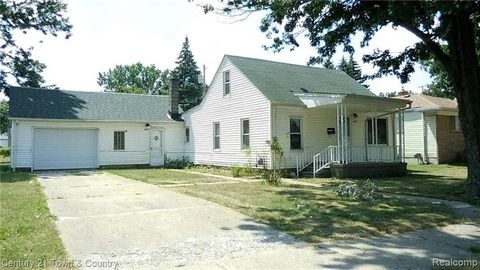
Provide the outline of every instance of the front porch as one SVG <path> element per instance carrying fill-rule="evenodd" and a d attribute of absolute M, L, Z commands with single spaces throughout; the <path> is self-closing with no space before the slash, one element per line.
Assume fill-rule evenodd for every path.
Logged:
<path fill-rule="evenodd" d="M 298 153 L 294 156 L 295 160 L 297 177 L 302 175 L 315 177 L 327 171 L 337 178 L 363 178 L 381 176 L 398 176 L 406 173 L 406 165 L 404 161 L 404 136 L 403 111 L 409 104 L 401 100 L 386 98 L 345 95 L 333 95 L 305 93 L 295 94 L 306 106 L 308 110 L 322 109 L 322 111 L 331 111 L 335 116 L 334 121 L 335 127 L 327 128 L 327 136 L 335 136 L 335 143 L 330 145 L 319 151 Z M 318 147 L 309 147 L 314 149 Z"/>

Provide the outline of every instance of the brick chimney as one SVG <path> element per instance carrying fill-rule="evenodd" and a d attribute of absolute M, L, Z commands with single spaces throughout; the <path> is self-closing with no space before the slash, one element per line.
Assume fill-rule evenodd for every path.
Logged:
<path fill-rule="evenodd" d="M 399 92 L 398 91 L 396 96 L 404 96 L 409 94 L 409 92 L 405 90 L 403 86 L 402 86 L 401 90 Z"/>
<path fill-rule="evenodd" d="M 180 86 L 179 81 L 175 72 L 172 72 L 170 87 L 170 108 L 169 112 L 172 119 L 178 119 L 179 117 L 179 109 L 178 111 L 179 103 L 179 90 Z"/>

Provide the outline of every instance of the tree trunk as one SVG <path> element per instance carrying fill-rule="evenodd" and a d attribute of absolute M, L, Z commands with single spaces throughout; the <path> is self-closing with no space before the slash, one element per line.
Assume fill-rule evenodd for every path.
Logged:
<path fill-rule="evenodd" d="M 475 42 L 475 37 L 474 26 L 470 19 L 468 14 L 460 12 L 450 17 L 451 22 L 449 32 L 447 38 L 451 61 L 449 73 L 451 77 L 459 109 L 459 115 L 464 138 L 467 155 L 468 178 L 468 192 L 474 197 L 480 197 L 480 69 Z"/>

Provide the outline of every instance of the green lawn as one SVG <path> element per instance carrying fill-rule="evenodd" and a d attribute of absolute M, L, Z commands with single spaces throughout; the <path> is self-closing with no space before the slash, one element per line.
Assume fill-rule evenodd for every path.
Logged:
<path fill-rule="evenodd" d="M 207 176 L 185 172 L 181 172 L 173 170 L 167 169 L 154 169 L 147 168 L 143 169 L 107 169 L 106 171 L 113 174 L 132 179 L 152 184 L 160 185 L 183 184 L 210 183 L 215 182 L 219 182 L 230 181 L 227 179 L 219 178 Z"/>
<path fill-rule="evenodd" d="M 385 192 L 412 195 L 432 197 L 442 199 L 463 201 L 473 204 L 480 204 L 478 200 L 471 200 L 466 193 L 462 192 L 467 175 L 467 171 L 466 166 L 456 165 L 408 165 L 409 174 L 402 177 L 372 179 L 379 187 L 381 192 Z M 342 181 L 329 178 L 318 178 L 314 179 L 299 179 L 302 181 L 321 184 L 324 183 L 332 183 Z M 364 180 L 348 180 L 355 182 L 360 182 Z"/>
<path fill-rule="evenodd" d="M 364 237 L 415 230 L 444 225 L 455 221 L 451 209 L 442 205 L 434 205 L 419 203 L 393 198 L 387 198 L 373 202 L 358 201 L 346 198 L 340 198 L 333 195 L 333 185 L 317 188 L 295 185 L 270 186 L 262 182 L 244 183 L 188 186 L 184 187 L 171 187 L 173 190 L 215 202 L 227 206 L 252 217 L 256 220 L 309 242 L 315 243 L 326 241 Z"/>
<path fill-rule="evenodd" d="M 56 229 L 54 217 L 51 215 L 47 206 L 46 199 L 38 182 L 32 174 L 25 172 L 13 172 L 8 167 L 7 160 L 2 158 L 0 168 L 0 202 L 1 206 L 0 217 L 0 251 L 2 263 L 12 261 L 27 261 L 37 263 L 41 263 L 53 259 L 59 261 L 67 260 L 67 254 Z M 36 268 L 43 265 L 35 264 Z"/>

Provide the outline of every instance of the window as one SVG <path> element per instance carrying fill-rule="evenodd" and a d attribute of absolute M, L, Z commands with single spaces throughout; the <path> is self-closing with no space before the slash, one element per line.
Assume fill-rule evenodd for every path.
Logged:
<path fill-rule="evenodd" d="M 368 144 L 384 144 L 388 144 L 388 136 L 387 123 L 387 119 L 383 118 L 377 118 L 377 136 L 375 136 L 375 132 L 372 139 L 372 119 L 368 119 L 367 122 L 367 138 Z M 372 142 L 373 139 L 373 143 Z"/>
<path fill-rule="evenodd" d="M 250 147 L 250 133 L 249 120 L 247 119 L 245 120 L 241 120 L 241 149 L 246 149 Z"/>
<path fill-rule="evenodd" d="M 214 138 L 213 142 L 214 146 L 214 149 L 220 149 L 220 124 L 218 123 L 214 123 L 213 126 L 213 132 Z"/>
<path fill-rule="evenodd" d="M 190 128 L 188 127 L 186 127 L 185 132 L 185 142 L 188 142 L 186 143 L 190 142 Z"/>
<path fill-rule="evenodd" d="M 114 150 L 125 150 L 125 131 L 114 131 Z"/>
<path fill-rule="evenodd" d="M 224 95 L 226 95 L 230 94 L 230 75 L 229 71 L 225 71 L 223 74 L 224 90 L 223 88 L 224 92 Z"/>
<path fill-rule="evenodd" d="M 291 118 L 290 121 L 290 149 L 302 149 L 301 126 L 301 119 L 299 118 Z"/>
<path fill-rule="evenodd" d="M 450 116 L 450 129 L 453 131 L 460 131 L 461 129 L 460 120 L 459 122 L 459 117 L 457 116 Z"/>

